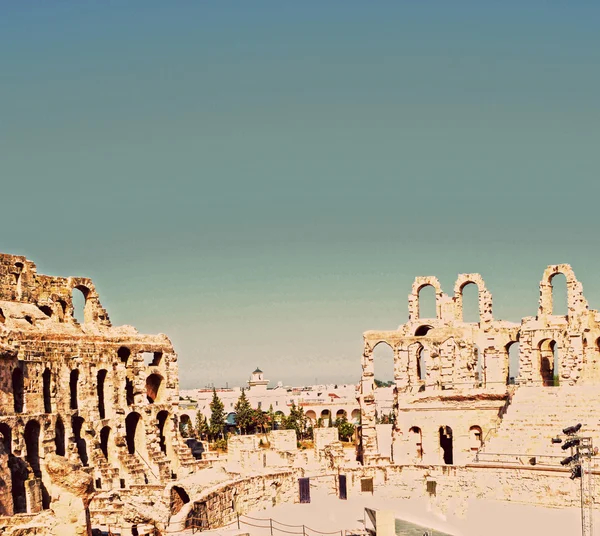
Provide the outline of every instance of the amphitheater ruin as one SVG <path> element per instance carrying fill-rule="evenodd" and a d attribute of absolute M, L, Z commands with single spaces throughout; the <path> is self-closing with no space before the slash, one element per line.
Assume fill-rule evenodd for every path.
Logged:
<path fill-rule="evenodd" d="M 396 501 L 420 499 L 437 511 L 464 517 L 471 515 L 474 500 L 571 509 L 580 505 L 579 482 L 560 461 L 563 453 L 552 440 L 566 426 L 580 422 L 587 437 L 600 446 L 600 313 L 590 309 L 570 265 L 550 265 L 542 275 L 538 313 L 517 323 L 493 319 L 492 297 L 480 274 L 459 274 L 452 296 L 444 294 L 436 277 L 417 277 L 408 298 L 409 320 L 395 331 L 365 331 L 361 381 L 356 389 L 362 417 L 354 448 L 343 448 L 335 428 L 315 429 L 314 449 L 299 449 L 294 430 L 271 430 L 267 449 L 257 436 L 230 436 L 226 455 L 211 454 L 197 461 L 180 435 L 178 417 L 179 389 L 177 356 L 167 335 L 142 335 L 132 326 L 113 327 L 90 278 L 38 275 L 34 263 L 21 256 L 0 254 L 0 534 L 92 534 L 93 529 L 120 535 L 176 533 L 192 527 L 206 529 L 228 525 L 244 514 L 278 504 L 305 502 L 318 491 L 341 500 L 377 491 Z M 375 409 L 374 351 L 378 345 L 389 345 L 394 357 L 394 424 L 378 424 Z M 552 280 L 558 273 L 566 277 L 568 314 L 553 315 Z M 472 283 L 478 287 L 479 322 L 463 322 L 463 289 Z M 421 318 L 419 298 L 426 286 L 435 289 L 435 318 Z M 518 344 L 519 378 L 515 383 L 509 376 L 509 348 Z M 598 478 L 593 478 L 590 508 L 598 506 Z M 74 297 L 79 292 L 85 304 L 81 316 L 75 314 Z M 595 457 L 590 474 L 599 473 Z"/>

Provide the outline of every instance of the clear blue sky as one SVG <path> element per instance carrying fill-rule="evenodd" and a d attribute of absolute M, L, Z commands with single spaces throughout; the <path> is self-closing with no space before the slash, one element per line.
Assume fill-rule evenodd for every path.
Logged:
<path fill-rule="evenodd" d="M 142 331 L 168 333 L 180 355 L 181 387 L 243 382 L 258 364 L 270 379 L 296 384 L 315 381 L 355 381 L 359 378 L 363 330 L 395 328 L 407 318 L 406 298 L 415 275 L 437 275 L 449 293 L 458 272 L 481 272 L 494 296 L 495 316 L 513 321 L 536 312 L 539 280 L 547 263 L 571 262 L 593 308 L 600 307 L 600 248 L 598 244 L 600 193 L 600 4 L 596 2 L 212 2 L 119 1 L 4 2 L 0 7 L 0 167 L 2 206 L 0 251 L 29 256 L 43 274 L 92 276 L 114 324 L 133 324 Z"/>

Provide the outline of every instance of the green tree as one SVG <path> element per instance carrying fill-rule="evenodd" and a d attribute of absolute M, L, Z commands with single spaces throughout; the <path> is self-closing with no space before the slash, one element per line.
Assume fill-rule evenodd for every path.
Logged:
<path fill-rule="evenodd" d="M 335 425 L 338 429 L 339 436 L 342 441 L 347 441 L 353 436 L 355 427 L 352 423 L 348 422 L 346 415 L 344 415 L 340 418 L 336 419 Z"/>
<path fill-rule="evenodd" d="M 224 405 L 216 393 L 216 390 L 213 386 L 213 397 L 209 406 L 211 411 L 211 414 L 209 428 L 209 433 L 212 439 L 215 440 L 220 437 L 224 439 L 225 417 Z"/>
<path fill-rule="evenodd" d="M 236 423 L 242 434 L 247 434 L 250 428 L 252 427 L 254 418 L 254 411 L 246 397 L 244 389 L 242 388 L 240 396 L 234 407 L 234 410 L 236 414 Z"/>
<path fill-rule="evenodd" d="M 273 407 L 273 405 L 271 404 L 268 411 L 266 415 L 266 426 L 269 430 L 269 431 L 274 429 L 276 420 L 275 413 Z"/>
<path fill-rule="evenodd" d="M 199 439 L 203 440 L 207 439 L 210 431 L 208 422 L 206 417 L 202 414 L 199 410 L 196 415 L 196 434 Z"/>
<path fill-rule="evenodd" d="M 306 431 L 306 419 L 303 408 L 296 406 L 293 401 L 290 409 L 290 413 L 286 418 L 285 416 L 282 422 L 284 429 L 293 429 L 296 431 L 296 435 L 298 439 L 303 439 L 305 435 Z"/>

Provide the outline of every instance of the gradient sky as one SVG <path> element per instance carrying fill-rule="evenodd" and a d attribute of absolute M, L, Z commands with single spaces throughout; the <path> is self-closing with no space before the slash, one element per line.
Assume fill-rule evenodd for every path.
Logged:
<path fill-rule="evenodd" d="M 319 381 L 355 382 L 359 379 L 363 330 L 395 328 L 407 319 L 407 296 L 415 275 L 437 275 L 449 293 L 459 272 L 481 272 L 494 298 L 495 317 L 514 321 L 536 312 L 539 280 L 547 264 L 571 262 L 592 307 L 600 308 L 600 248 L 598 243 L 600 194 L 600 2 L 362 2 L 354 1 L 250 2 L 130 1 L 3 2 L 0 6 L 0 171 L 2 206 L 0 251 L 27 255 L 43 274 L 91 276 L 114 324 L 134 324 L 141 332 L 167 332 L 179 353 L 181 388 L 242 383 L 258 365 L 271 380 L 292 384 Z"/>

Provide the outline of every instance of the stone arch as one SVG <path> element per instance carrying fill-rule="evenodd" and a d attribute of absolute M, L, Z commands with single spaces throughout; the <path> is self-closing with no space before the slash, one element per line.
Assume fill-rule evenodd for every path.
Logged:
<path fill-rule="evenodd" d="M 517 337 L 517 340 L 509 342 L 505 347 L 506 355 L 508 362 L 508 371 L 507 384 L 512 384 L 516 383 L 519 376 L 520 370 L 520 344 L 519 337 Z"/>
<path fill-rule="evenodd" d="M 73 286 L 72 290 L 72 295 L 71 297 L 73 306 L 72 313 L 73 318 L 81 325 L 85 324 L 86 322 L 90 320 L 89 307 L 88 299 L 90 294 L 90 289 L 84 285 L 81 284 Z"/>
<path fill-rule="evenodd" d="M 317 421 L 316 412 L 313 410 L 308 410 L 305 414 L 306 417 L 312 426 L 314 426 L 315 425 Z"/>
<path fill-rule="evenodd" d="M 439 442 L 441 457 L 444 464 L 451 465 L 453 464 L 453 432 L 451 426 L 441 426 L 439 429 Z"/>
<path fill-rule="evenodd" d="M 79 373 L 79 369 L 73 369 L 70 373 L 70 378 L 69 382 L 70 388 L 70 409 L 78 409 L 78 391 Z"/>
<path fill-rule="evenodd" d="M 126 364 L 127 365 L 129 357 L 131 356 L 131 351 L 128 347 L 122 346 L 118 349 L 117 353 L 118 357 L 119 357 L 121 362 Z"/>
<path fill-rule="evenodd" d="M 417 327 L 414 333 L 414 336 L 417 337 L 426 336 L 433 328 L 433 326 L 424 324 Z"/>
<path fill-rule="evenodd" d="M 347 411 L 344 409 L 338 409 L 336 413 L 336 420 L 345 418 L 346 420 L 347 418 Z"/>
<path fill-rule="evenodd" d="M 586 299 L 584 298 L 582 285 L 576 278 L 571 266 L 567 264 L 549 265 L 544 272 L 540 284 L 540 296 L 538 312 L 538 316 L 549 315 L 553 315 L 552 283 L 552 279 L 556 274 L 560 273 L 565 276 L 567 288 L 567 317 L 581 313 L 588 309 L 588 304 Z"/>
<path fill-rule="evenodd" d="M 130 412 L 126 418 L 126 442 L 129 454 L 135 454 L 136 450 L 141 449 L 144 443 L 144 436 L 143 425 L 140 414 L 136 412 Z"/>
<path fill-rule="evenodd" d="M 193 428 L 192 421 L 189 415 L 185 414 L 181 414 L 179 417 L 179 427 L 180 435 L 185 438 L 192 437 L 194 432 Z"/>
<path fill-rule="evenodd" d="M 49 368 L 46 368 L 44 371 L 42 376 L 43 390 L 44 412 L 47 413 L 52 413 L 51 394 L 51 372 Z"/>
<path fill-rule="evenodd" d="M 351 420 L 352 424 L 356 425 L 360 425 L 361 419 L 361 413 L 360 409 L 357 408 L 351 411 Z"/>
<path fill-rule="evenodd" d="M 481 427 L 477 425 L 470 426 L 469 432 L 470 448 L 471 452 L 476 453 L 481 447 L 483 442 L 483 438 L 482 431 Z"/>
<path fill-rule="evenodd" d="M 330 423 L 331 417 L 331 413 L 329 409 L 323 409 L 320 413 L 320 418 L 324 426 L 326 426 Z"/>
<path fill-rule="evenodd" d="M 560 367 L 560 354 L 557 342 L 553 339 L 544 339 L 538 344 L 539 360 L 539 371 L 543 385 L 546 386 L 553 386 L 557 384 Z"/>
<path fill-rule="evenodd" d="M 416 426 L 414 426 L 409 429 L 409 434 L 408 438 L 410 447 L 410 457 L 417 460 L 423 460 L 422 436 L 422 432 L 420 428 Z"/>
<path fill-rule="evenodd" d="M 26 448 L 26 460 L 29 464 L 33 473 L 37 478 L 41 478 L 41 470 L 39 461 L 40 445 L 40 425 L 38 421 L 33 419 L 28 421 L 24 430 L 24 437 Z"/>
<path fill-rule="evenodd" d="M 375 380 L 377 380 L 384 382 L 395 382 L 395 354 L 393 346 L 387 341 L 383 340 L 378 340 L 373 346 L 370 352 L 372 361 L 373 381 L 373 388 L 377 388 Z M 374 362 L 378 361 L 379 366 Z"/>
<path fill-rule="evenodd" d="M 430 286 L 434 288 L 435 292 L 435 307 L 436 311 L 435 318 L 441 318 L 441 304 L 443 294 L 439 280 L 434 276 L 419 276 L 414 279 L 411 293 L 408 298 L 409 312 L 409 321 L 413 321 L 420 318 L 420 312 L 419 295 L 421 290 L 425 287 Z"/>
<path fill-rule="evenodd" d="M 109 441 L 111 433 L 111 428 L 108 426 L 106 426 L 101 429 L 100 434 L 100 449 L 106 461 L 110 461 Z"/>
<path fill-rule="evenodd" d="M 147 399 L 150 404 L 159 403 L 162 397 L 163 387 L 163 378 L 160 374 L 152 373 L 147 377 L 146 382 L 146 391 Z"/>
<path fill-rule="evenodd" d="M 167 454 L 167 440 L 165 427 L 168 419 L 169 415 L 168 411 L 164 410 L 158 413 L 156 418 L 157 420 L 157 425 L 159 441 L 159 446 L 162 453 Z"/>
<path fill-rule="evenodd" d="M 177 486 L 172 486 L 170 493 L 170 506 L 171 516 L 176 515 L 182 508 L 186 504 L 190 502 L 190 498 L 189 495 L 183 487 Z"/>
<path fill-rule="evenodd" d="M 100 419 L 106 419 L 105 396 L 105 384 L 108 372 L 106 369 L 100 369 L 97 374 L 97 387 L 98 409 Z"/>
<path fill-rule="evenodd" d="M 477 286 L 478 290 L 478 298 L 479 324 L 488 324 L 493 321 L 492 302 L 492 295 L 488 290 L 483 279 L 479 273 L 471 273 L 469 274 L 459 274 L 454 287 L 454 300 L 455 316 L 458 321 L 463 321 L 463 291 L 466 286 L 472 284 Z"/>
<path fill-rule="evenodd" d="M 83 466 L 86 467 L 88 466 L 87 444 L 85 440 L 82 436 L 82 431 L 84 423 L 84 419 L 78 415 L 74 415 L 71 420 L 73 436 L 74 436 L 76 447 L 81 461 Z"/>
<path fill-rule="evenodd" d="M 22 368 L 20 363 L 13 371 L 12 376 L 12 385 L 14 408 L 14 413 L 18 414 L 23 413 L 25 400 L 24 399 L 24 377 Z"/>
<path fill-rule="evenodd" d="M 126 404 L 129 406 L 134 405 L 135 401 L 134 388 L 133 382 L 130 378 L 126 378 L 125 385 L 125 392 Z"/>
<path fill-rule="evenodd" d="M 54 441 L 55 445 L 55 453 L 61 456 L 65 456 L 65 429 L 64 424 L 61 417 L 57 415 L 55 426 L 55 437 Z"/>

